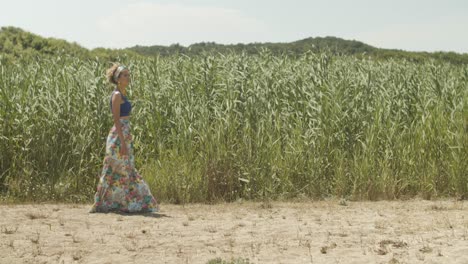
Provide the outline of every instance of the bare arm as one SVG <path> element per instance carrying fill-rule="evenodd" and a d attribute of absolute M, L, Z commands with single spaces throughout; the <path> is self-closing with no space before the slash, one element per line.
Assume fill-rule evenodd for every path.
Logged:
<path fill-rule="evenodd" d="M 120 107 L 122 99 L 121 100 L 121 95 L 119 92 L 115 92 L 112 97 L 112 111 L 114 123 L 115 126 L 121 143 L 121 146 L 125 148 L 126 146 L 125 142 L 124 137 L 119 119 L 120 119 Z"/>

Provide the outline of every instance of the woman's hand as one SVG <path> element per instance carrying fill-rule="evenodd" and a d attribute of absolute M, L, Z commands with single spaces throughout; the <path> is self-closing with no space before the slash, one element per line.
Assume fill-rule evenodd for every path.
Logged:
<path fill-rule="evenodd" d="M 124 143 L 122 145 L 121 143 L 120 151 L 119 153 L 121 157 L 128 156 L 128 150 L 127 145 L 128 144 Z"/>

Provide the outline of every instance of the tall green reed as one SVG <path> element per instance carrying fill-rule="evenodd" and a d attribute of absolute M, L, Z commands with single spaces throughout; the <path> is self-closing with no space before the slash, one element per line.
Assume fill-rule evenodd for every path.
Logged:
<path fill-rule="evenodd" d="M 137 167 L 160 200 L 176 203 L 244 199 L 342 196 L 357 199 L 389 199 L 419 195 L 428 198 L 435 196 L 462 196 L 468 194 L 467 115 L 468 67 L 433 62 L 413 63 L 402 60 L 376 61 L 336 55 L 307 53 L 300 57 L 274 56 L 265 51 L 258 56 L 209 54 L 196 57 L 178 56 L 144 59 L 120 58 L 131 70 L 133 79 L 128 95 L 134 106 L 132 122 L 136 151 Z M 109 108 L 109 95 L 112 88 L 105 82 L 104 73 L 109 64 L 99 59 L 85 61 L 66 56 L 53 58 L 47 57 L 8 63 L 0 59 L 0 191 L 4 197 L 20 200 L 56 200 L 91 201 L 101 168 L 107 133 L 112 124 Z"/>

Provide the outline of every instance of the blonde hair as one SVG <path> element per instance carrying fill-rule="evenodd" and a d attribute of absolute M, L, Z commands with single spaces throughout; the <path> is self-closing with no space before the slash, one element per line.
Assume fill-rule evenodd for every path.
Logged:
<path fill-rule="evenodd" d="M 121 64 L 115 63 L 111 66 L 111 67 L 107 69 L 106 73 L 106 77 L 109 82 L 109 83 L 117 85 L 117 83 L 114 79 L 114 76 L 115 72 L 120 65 Z"/>

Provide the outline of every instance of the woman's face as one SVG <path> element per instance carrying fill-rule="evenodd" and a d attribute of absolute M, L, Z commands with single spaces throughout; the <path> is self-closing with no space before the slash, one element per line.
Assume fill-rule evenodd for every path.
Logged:
<path fill-rule="evenodd" d="M 120 85 L 124 87 L 128 86 L 128 85 L 130 82 L 130 73 L 128 69 L 123 70 L 120 74 L 119 79 Z"/>

